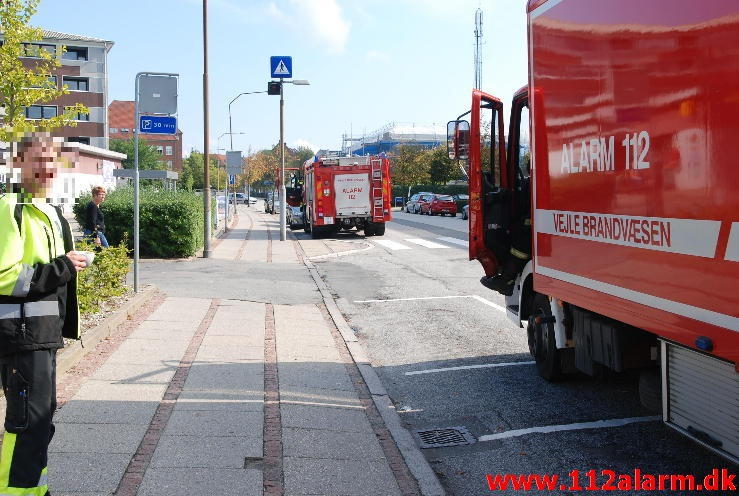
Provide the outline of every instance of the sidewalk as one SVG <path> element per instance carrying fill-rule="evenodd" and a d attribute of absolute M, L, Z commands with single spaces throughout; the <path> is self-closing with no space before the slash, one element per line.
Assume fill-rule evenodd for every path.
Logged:
<path fill-rule="evenodd" d="M 202 297 L 181 296 L 175 285 L 138 314 L 116 343 L 103 343 L 89 365 L 79 367 L 59 378 L 60 408 L 55 416 L 56 432 L 49 451 L 50 490 L 55 496 L 130 495 L 370 495 L 385 496 L 422 494 L 372 399 L 372 395 L 326 305 L 315 302 L 315 291 L 295 294 L 288 301 L 303 299 L 307 302 L 286 304 L 220 297 L 204 278 L 190 284 L 204 284 Z M 228 272 L 248 263 L 281 274 L 280 266 L 302 264 L 302 249 L 296 241 L 280 242 L 275 217 L 242 209 L 237 227 L 215 247 L 211 268 Z"/>

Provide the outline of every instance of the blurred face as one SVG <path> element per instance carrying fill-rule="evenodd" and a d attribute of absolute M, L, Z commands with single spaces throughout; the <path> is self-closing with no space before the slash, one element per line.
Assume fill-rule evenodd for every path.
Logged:
<path fill-rule="evenodd" d="M 13 166 L 20 169 L 21 174 L 20 181 L 23 190 L 35 198 L 50 198 L 53 181 L 58 173 L 60 152 L 58 145 L 50 140 L 34 141 L 22 147 L 13 160 Z"/>
<path fill-rule="evenodd" d="M 104 191 L 96 193 L 93 197 L 93 202 L 98 205 L 102 203 L 105 199 L 106 195 L 106 191 Z"/>

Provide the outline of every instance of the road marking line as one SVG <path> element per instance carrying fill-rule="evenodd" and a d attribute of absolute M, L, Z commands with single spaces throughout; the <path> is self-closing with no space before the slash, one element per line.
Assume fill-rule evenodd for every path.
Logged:
<path fill-rule="evenodd" d="M 470 297 L 486 305 L 496 309 L 504 313 L 507 313 L 506 309 L 502 306 L 494 303 L 480 296 L 476 295 L 473 295 Z"/>
<path fill-rule="evenodd" d="M 563 431 L 567 431 L 595 429 L 624 426 L 628 424 L 650 422 L 661 420 L 661 416 L 647 416 L 645 417 L 637 417 L 617 419 L 613 419 L 579 423 L 533 427 L 524 429 L 518 429 L 482 436 L 478 438 L 478 442 L 483 442 L 522 436 L 534 433 L 549 433 Z"/>
<path fill-rule="evenodd" d="M 406 250 L 411 248 L 400 243 L 394 241 L 388 240 L 373 240 L 373 242 L 380 245 L 393 250 Z"/>
<path fill-rule="evenodd" d="M 413 243 L 422 246 L 433 249 L 445 249 L 450 247 L 443 245 L 427 240 L 414 238 L 415 239 L 405 239 L 405 241 Z"/>
<path fill-rule="evenodd" d="M 472 296 L 464 295 L 457 295 L 453 296 L 447 296 L 425 297 L 399 298 L 395 299 L 385 299 L 363 300 L 359 300 L 353 302 L 355 303 L 373 303 L 384 302 L 407 301 L 425 300 L 444 299 L 471 298 Z"/>
<path fill-rule="evenodd" d="M 411 376 L 412 375 L 418 375 L 442 372 L 461 370 L 488 368 L 493 368 L 513 366 L 530 365 L 535 364 L 535 361 L 523 361 L 519 362 L 511 362 L 487 364 L 483 364 L 464 366 L 459 366 L 443 368 L 422 370 L 418 371 L 407 372 L 403 375 Z"/>
<path fill-rule="evenodd" d="M 456 244 L 461 246 L 468 247 L 470 243 L 466 240 L 450 237 L 439 237 L 438 240 L 444 241 L 449 243 Z"/>

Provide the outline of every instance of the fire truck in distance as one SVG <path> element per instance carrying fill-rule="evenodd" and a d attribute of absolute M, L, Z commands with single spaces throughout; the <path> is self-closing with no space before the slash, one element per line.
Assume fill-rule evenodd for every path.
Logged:
<path fill-rule="evenodd" d="M 362 156 L 364 157 L 317 158 L 306 161 L 303 168 L 304 185 L 303 190 L 304 220 L 305 231 L 310 232 L 312 237 L 316 238 L 343 230 L 347 231 L 353 228 L 364 231 L 365 236 L 382 236 L 385 232 L 385 223 L 391 221 L 391 185 L 388 159 L 380 156 Z"/>
<path fill-rule="evenodd" d="M 507 142 L 504 137 L 503 104 L 497 97 L 473 90 L 471 110 L 448 124 L 450 157 L 468 161 L 470 181 L 469 257 L 482 263 L 486 276 L 480 281 L 505 293 L 508 316 L 520 325 L 526 320 L 530 351 L 543 378 L 555 380 L 577 371 L 594 376 L 599 370 L 639 370 L 639 393 L 644 405 L 660 412 L 666 424 L 736 463 L 739 458 L 739 144 L 739 3 L 735 0 L 675 3 L 671 0 L 650 0 L 648 13 L 642 0 L 532 0 L 528 1 L 529 83 L 513 96 Z M 506 270 L 520 267 L 511 277 Z"/>

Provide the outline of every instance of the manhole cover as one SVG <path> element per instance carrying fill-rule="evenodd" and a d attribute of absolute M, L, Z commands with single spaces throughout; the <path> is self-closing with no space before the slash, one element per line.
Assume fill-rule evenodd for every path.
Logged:
<path fill-rule="evenodd" d="M 421 449 L 430 448 L 434 448 L 473 444 L 476 440 L 465 427 L 452 427 L 448 428 L 427 430 L 419 430 L 414 432 L 420 443 Z"/>

